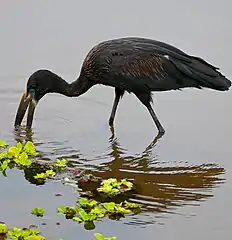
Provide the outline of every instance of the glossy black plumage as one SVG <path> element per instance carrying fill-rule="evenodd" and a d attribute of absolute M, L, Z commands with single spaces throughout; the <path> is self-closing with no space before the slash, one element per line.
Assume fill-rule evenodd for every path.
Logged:
<path fill-rule="evenodd" d="M 219 90 L 228 90 L 228 87 L 232 84 L 222 74 L 217 71 L 217 68 L 209 64 L 202 59 L 190 56 L 176 48 L 162 42 L 147 39 L 137 38 L 124 38 L 103 42 L 93 48 L 87 56 L 84 62 L 83 70 L 89 78 L 94 77 L 94 80 L 98 83 L 108 85 L 115 87 L 121 88 L 129 92 L 156 91 L 161 91 L 174 90 L 186 87 L 194 87 L 198 88 L 207 87 Z"/>
<path fill-rule="evenodd" d="M 152 91 L 158 91 L 179 90 L 187 87 L 204 88 L 209 88 L 221 91 L 225 91 L 229 89 L 231 85 L 231 81 L 229 80 L 220 73 L 218 68 L 195 56 L 191 56 L 176 48 L 168 44 L 150 39 L 132 37 L 109 40 L 98 44 L 91 49 L 85 58 L 82 66 L 80 75 L 77 80 L 70 84 L 55 74 L 47 70 L 40 70 L 31 75 L 27 84 L 27 92 L 33 92 L 34 97 L 37 101 L 47 93 L 52 92 L 60 93 L 69 96 L 78 96 L 86 92 L 88 89 L 97 84 L 107 85 L 115 88 L 115 99 L 109 122 L 112 125 L 119 100 L 125 91 L 134 93 L 142 103 L 146 106 L 158 128 L 159 132 L 164 132 L 163 128 L 151 107 L 150 102 L 152 101 L 151 94 Z"/>

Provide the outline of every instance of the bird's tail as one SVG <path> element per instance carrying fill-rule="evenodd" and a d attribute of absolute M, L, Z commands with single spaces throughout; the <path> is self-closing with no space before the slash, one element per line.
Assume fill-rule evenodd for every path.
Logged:
<path fill-rule="evenodd" d="M 189 79 L 191 78 L 192 80 L 193 87 L 202 88 L 209 88 L 220 91 L 228 91 L 231 86 L 231 81 L 219 72 L 219 68 L 216 67 L 208 63 L 202 59 L 197 57 L 191 56 L 192 60 L 193 61 L 186 63 L 180 62 L 175 61 L 175 65 L 178 69 L 180 71 Z"/>

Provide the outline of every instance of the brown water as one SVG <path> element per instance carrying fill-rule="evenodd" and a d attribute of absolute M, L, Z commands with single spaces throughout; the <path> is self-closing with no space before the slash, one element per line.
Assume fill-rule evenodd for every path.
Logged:
<path fill-rule="evenodd" d="M 232 116 L 230 104 L 232 100 L 231 91 L 223 93 L 209 90 L 202 91 L 189 89 L 179 92 L 156 93 L 154 97 L 155 109 L 166 130 L 166 134 L 160 139 L 152 143 L 157 131 L 147 111 L 133 95 L 126 95 L 121 102 L 116 116 L 114 137 L 108 126 L 108 120 L 114 96 L 114 89 L 98 86 L 77 99 L 51 94 L 41 101 L 36 111 L 32 139 L 46 160 L 64 156 L 81 168 L 91 169 L 100 177 L 127 177 L 136 179 L 141 191 L 132 200 L 145 203 L 145 210 L 142 214 L 115 222 L 107 220 L 96 224 L 95 231 L 85 231 L 82 225 L 66 220 L 55 212 L 55 206 L 74 204 L 78 197 L 71 188 L 58 183 L 51 183 L 38 187 L 29 183 L 18 170 L 9 170 L 7 178 L 0 176 L 0 186 L 1 206 L 0 221 L 21 227 L 31 224 L 39 224 L 44 235 L 52 239 L 92 239 L 93 232 L 101 232 L 106 235 L 115 236 L 119 239 L 208 239 L 228 239 L 231 234 L 232 213 L 231 206 L 232 165 L 231 130 Z M 16 109 L 27 79 L 32 72 L 40 68 L 47 68 L 59 74 L 70 82 L 79 74 L 80 67 L 85 55 L 94 44 L 102 40 L 124 36 L 143 36 L 165 41 L 175 45 L 191 54 L 198 55 L 218 66 L 228 78 L 232 79 L 231 54 L 232 26 L 231 5 L 230 1 L 217 2 L 197 0 L 191 3 L 181 0 L 172 3 L 167 1 L 144 1 L 138 4 L 133 1 L 124 2 L 120 0 L 114 2 L 104 1 L 87 3 L 82 1 L 37 1 L 3 2 L 0 9 L 1 30 L 0 55 L 1 68 L 0 73 L 0 110 L 1 114 L 0 137 L 13 145 L 17 139 L 26 139 L 25 132 L 14 132 L 13 125 Z M 39 206 L 44 207 L 48 212 L 43 220 L 30 215 L 31 208 Z M 54 197 L 56 192 L 62 192 L 63 197 Z M 57 221 L 61 221 L 61 226 L 55 226 Z M 46 226 L 40 225 L 46 221 Z"/>

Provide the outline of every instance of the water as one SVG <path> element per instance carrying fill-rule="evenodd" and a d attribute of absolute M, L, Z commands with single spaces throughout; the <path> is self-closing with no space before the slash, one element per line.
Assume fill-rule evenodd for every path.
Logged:
<path fill-rule="evenodd" d="M 115 222 L 106 220 L 97 224 L 95 231 L 85 231 L 83 226 L 66 220 L 55 212 L 55 206 L 74 204 L 78 196 L 71 188 L 58 183 L 51 183 L 38 187 L 29 183 L 18 170 L 8 171 L 8 178 L 0 177 L 1 214 L 0 221 L 21 227 L 38 223 L 44 235 L 52 239 L 77 239 L 92 239 L 93 232 L 101 232 L 109 236 L 115 236 L 119 239 L 178 239 L 226 239 L 230 234 L 230 224 L 232 219 L 231 200 L 232 168 L 231 127 L 232 117 L 230 103 L 232 99 L 231 91 L 222 93 L 210 90 L 201 91 L 190 89 L 179 92 L 158 93 L 153 96 L 155 109 L 167 133 L 159 140 L 151 144 L 156 135 L 157 131 L 147 111 L 133 95 L 126 95 L 120 103 L 115 120 L 114 136 L 107 124 L 114 97 L 114 90 L 103 86 L 96 86 L 78 99 L 51 94 L 42 99 L 37 108 L 31 138 L 45 159 L 54 159 L 58 157 L 66 157 L 79 167 L 93 170 L 97 176 L 105 177 L 125 177 L 137 179 L 141 191 L 132 200 L 144 203 L 146 207 L 142 214 Z M 163 1 L 123 2 L 119 0 L 115 2 L 104 1 L 91 3 L 74 1 L 46 1 L 33 2 L 24 0 L 20 2 L 4 2 L 0 9 L 1 30 L 0 59 L 1 64 L 0 81 L 0 109 L 1 115 L 0 138 L 14 144 L 16 140 L 26 138 L 25 134 L 14 132 L 13 125 L 16 110 L 28 76 L 38 68 L 47 68 L 57 73 L 70 82 L 77 77 L 85 55 L 95 43 L 107 39 L 124 36 L 143 36 L 165 41 L 175 45 L 191 54 L 200 56 L 219 67 L 228 78 L 232 79 L 231 57 L 231 1 L 215 2 L 198 0 L 191 3 L 181 0 L 173 2 Z M 48 212 L 43 220 L 30 215 L 31 207 L 43 206 Z M 55 197 L 56 192 L 62 192 L 63 197 Z M 56 226 L 58 220 L 62 225 Z M 44 221 L 48 225 L 41 225 Z"/>

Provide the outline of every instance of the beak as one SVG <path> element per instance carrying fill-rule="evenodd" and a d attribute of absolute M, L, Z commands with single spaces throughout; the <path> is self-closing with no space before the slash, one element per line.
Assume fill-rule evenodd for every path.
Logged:
<path fill-rule="evenodd" d="M 37 103 L 37 102 L 34 98 L 33 96 L 31 100 L 32 101 L 30 101 L 28 113 L 27 118 L 27 126 L 26 124 L 27 129 L 31 129 L 31 128 L 33 121 L 34 113 Z"/>
<path fill-rule="evenodd" d="M 37 103 L 36 100 L 34 98 L 33 94 L 29 93 L 28 94 L 24 93 L 22 97 L 19 105 L 18 108 L 16 115 L 14 126 L 20 126 L 23 119 L 29 104 L 29 106 L 27 121 L 27 128 L 31 128 L 33 120 L 34 112 Z"/>

